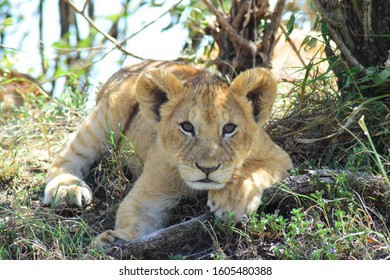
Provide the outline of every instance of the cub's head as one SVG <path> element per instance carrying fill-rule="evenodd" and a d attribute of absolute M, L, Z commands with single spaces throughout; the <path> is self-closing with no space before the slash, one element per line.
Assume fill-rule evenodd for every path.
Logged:
<path fill-rule="evenodd" d="M 202 72 L 192 78 L 181 80 L 168 72 L 156 69 L 146 72 L 139 77 L 136 88 L 138 101 L 140 105 L 141 112 L 146 119 L 154 124 L 158 134 L 158 143 L 166 153 L 169 161 L 177 167 L 183 180 L 192 188 L 206 190 L 223 188 L 232 176 L 234 170 L 241 165 L 251 152 L 254 139 L 263 133 L 262 127 L 270 115 L 272 107 L 276 97 L 276 82 L 271 73 L 263 68 L 255 68 L 242 73 L 229 85 L 218 77 L 207 72 Z"/>

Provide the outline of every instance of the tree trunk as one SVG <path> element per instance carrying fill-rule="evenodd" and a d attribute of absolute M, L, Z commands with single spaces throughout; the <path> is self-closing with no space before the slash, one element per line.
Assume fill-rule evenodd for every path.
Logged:
<path fill-rule="evenodd" d="M 352 73 L 358 72 L 357 79 L 365 77 L 365 81 L 361 84 L 362 93 L 367 97 L 381 95 L 390 88 L 390 58 L 389 54 L 390 48 L 390 0 L 377 1 L 367 0 L 346 0 L 342 1 L 336 0 L 315 0 L 316 7 L 326 25 L 323 29 L 323 35 L 328 46 L 327 50 L 327 54 L 329 58 L 335 57 L 335 53 L 330 49 L 329 38 L 337 45 L 339 53 L 337 54 L 345 64 L 345 68 L 341 65 L 334 71 L 343 87 L 345 78 L 343 75 L 346 69 L 348 73 Z"/>

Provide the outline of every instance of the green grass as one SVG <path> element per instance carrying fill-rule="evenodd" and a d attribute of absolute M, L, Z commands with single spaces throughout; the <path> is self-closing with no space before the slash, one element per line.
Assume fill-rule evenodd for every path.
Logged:
<path fill-rule="evenodd" d="M 75 131 L 86 114 L 84 107 L 85 97 L 77 92 L 68 94 L 62 99 L 48 102 L 40 97 L 30 97 L 24 107 L 8 112 L 0 109 L 0 259 L 109 259 L 102 251 L 91 250 L 88 246 L 94 236 L 106 229 L 113 228 L 117 206 L 131 186 L 131 179 L 124 163 L 127 156 L 137 156 L 129 140 L 122 137 L 121 146 L 112 143 L 110 153 L 97 163 L 86 180 L 94 187 L 94 203 L 85 209 L 65 209 L 57 210 L 41 206 L 47 168 L 66 142 L 68 135 Z M 385 191 L 374 186 L 367 186 L 362 190 L 353 189 L 345 178 L 339 176 L 334 184 L 325 184 L 321 190 L 309 195 L 291 194 L 276 205 L 267 205 L 240 224 L 231 222 L 224 223 L 217 219 L 208 221 L 210 226 L 205 238 L 203 251 L 192 254 L 174 249 L 169 253 L 159 252 L 159 258 L 184 259 L 388 259 L 390 255 L 390 203 Z M 312 80 L 295 84 L 279 103 L 277 113 L 268 128 L 273 138 L 285 148 L 293 158 L 296 166 L 294 172 L 298 174 L 306 169 L 325 168 L 336 168 L 382 176 L 389 190 L 388 176 L 390 167 L 389 144 L 389 104 L 385 102 L 385 98 L 365 99 L 361 97 L 340 98 L 341 94 L 328 85 L 325 78 L 316 77 Z M 175 210 L 174 223 L 206 211 L 205 199 L 195 200 L 185 199 Z"/>
<path fill-rule="evenodd" d="M 42 207 L 40 201 L 42 197 L 44 186 L 44 180 L 48 166 L 63 145 L 67 135 L 75 130 L 83 115 L 76 107 L 69 103 L 70 98 L 48 103 L 40 98 L 29 97 L 24 107 L 7 112 L 0 109 L 1 130 L 0 137 L 0 259 L 80 259 L 87 253 L 86 248 L 95 232 L 82 218 L 83 213 L 69 211 L 57 214 L 53 209 Z M 99 258 L 99 254 L 94 254 Z"/>
<path fill-rule="evenodd" d="M 324 184 L 323 189 L 308 195 L 291 194 L 287 199 L 279 204 L 277 209 L 267 206 L 247 219 L 240 226 L 232 222 L 223 223 L 218 220 L 214 224 L 218 233 L 214 240 L 219 242 L 217 254 L 213 255 L 213 259 L 250 259 L 254 258 L 299 260 L 299 259 L 322 260 L 358 259 L 362 260 L 381 259 L 386 259 L 390 258 L 389 202 L 382 194 L 371 189 L 366 195 L 360 194 L 350 187 L 346 179 L 341 176 L 336 179 L 336 184 Z"/>

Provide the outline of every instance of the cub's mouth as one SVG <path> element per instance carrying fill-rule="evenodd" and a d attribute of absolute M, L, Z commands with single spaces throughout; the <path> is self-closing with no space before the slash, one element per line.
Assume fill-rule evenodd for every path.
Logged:
<path fill-rule="evenodd" d="M 194 168 L 190 166 L 186 165 L 182 165 L 179 167 L 179 171 L 184 182 L 191 188 L 197 190 L 216 190 L 224 188 L 225 184 L 231 179 L 233 170 L 231 168 L 227 168 L 223 169 L 219 168 L 218 170 L 214 169 L 214 170 L 203 168 Z"/>
<path fill-rule="evenodd" d="M 190 188 L 198 190 L 213 190 L 222 189 L 225 185 L 226 184 L 219 183 L 211 180 L 207 178 L 204 179 L 195 181 L 187 182 L 187 184 Z"/>
<path fill-rule="evenodd" d="M 206 179 L 202 179 L 195 182 L 207 183 L 211 183 L 215 182 L 211 180 L 208 178 L 204 178 Z"/>

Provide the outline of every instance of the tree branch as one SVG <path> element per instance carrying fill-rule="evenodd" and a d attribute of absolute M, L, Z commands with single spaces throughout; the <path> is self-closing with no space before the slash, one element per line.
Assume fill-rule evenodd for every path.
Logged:
<path fill-rule="evenodd" d="M 44 43 L 43 28 L 43 4 L 44 0 L 40 0 L 39 3 L 39 46 L 41 59 L 41 63 L 42 73 L 46 73 L 47 69 L 46 70 L 45 57 L 45 51 L 43 41 Z"/>
<path fill-rule="evenodd" d="M 360 71 L 365 72 L 365 68 L 354 56 L 351 51 L 339 35 L 335 28 L 340 31 L 341 34 L 345 40 L 347 44 L 348 44 L 352 47 L 355 45 L 347 30 L 345 20 L 343 23 L 343 18 L 338 6 L 332 9 L 332 13 L 328 12 L 326 8 L 322 4 L 320 0 L 315 1 L 317 7 L 323 18 L 327 24 L 327 26 L 332 38 L 349 64 L 358 68 Z M 336 2 L 334 5 L 338 5 Z M 336 13 L 333 12 L 335 9 Z"/>
<path fill-rule="evenodd" d="M 265 29 L 262 42 L 262 51 L 265 52 L 262 56 L 264 64 L 269 65 L 271 64 L 272 54 L 274 49 L 275 41 L 275 37 L 276 31 L 280 24 L 286 1 L 284 0 L 278 0 L 273 13 L 271 17 L 269 26 Z"/>
<path fill-rule="evenodd" d="M 300 53 L 297 47 L 293 41 L 289 36 L 287 33 L 287 31 L 283 24 L 281 22 L 280 27 L 280 28 L 287 41 L 290 45 L 293 50 L 304 67 L 305 69 L 307 66 Z"/>
<path fill-rule="evenodd" d="M 232 26 L 228 23 L 220 12 L 207 0 L 202 0 L 205 4 L 210 10 L 210 12 L 216 16 L 218 22 L 226 33 L 236 48 L 240 47 L 242 48 L 249 53 L 254 56 L 256 55 L 257 50 L 256 46 L 254 42 L 249 41 L 242 36 L 237 33 Z"/>
<path fill-rule="evenodd" d="M 118 44 L 122 46 L 125 42 L 134 37 L 144 30 L 150 26 L 155 23 L 167 14 L 171 12 L 182 3 L 183 0 L 181 0 L 175 4 L 169 9 L 163 13 L 154 20 L 148 23 L 139 30 L 136 32 L 132 34 L 128 37 L 122 40 L 122 41 Z"/>
<path fill-rule="evenodd" d="M 337 177 L 344 177 L 350 187 L 351 188 L 359 192 L 363 191 L 367 187 L 374 189 L 386 190 L 386 183 L 381 177 L 372 175 L 367 173 L 353 172 L 342 170 L 324 170 L 320 169 L 318 170 L 310 170 L 305 174 L 288 177 L 280 182 L 275 184 L 270 188 L 266 189 L 263 194 L 262 200 L 267 204 L 273 204 L 283 200 L 292 194 L 297 194 L 304 195 L 316 192 L 315 191 L 323 189 L 326 184 L 335 184 L 337 181 Z"/>
<path fill-rule="evenodd" d="M 127 50 L 114 38 L 106 32 L 96 25 L 96 24 L 89 16 L 84 13 L 85 8 L 85 4 L 83 8 L 84 9 L 79 9 L 73 4 L 71 0 L 65 0 L 66 3 L 73 8 L 75 12 L 79 14 L 96 30 L 100 33 L 112 43 L 120 50 L 127 55 L 129 55 L 135 58 L 140 59 L 142 60 L 143 58 L 132 53 Z"/>
<path fill-rule="evenodd" d="M 131 257 L 142 258 L 146 256 L 160 252 L 169 252 L 172 248 L 183 247 L 186 243 L 191 242 L 193 243 L 201 241 L 200 233 L 204 230 L 206 226 L 207 214 L 202 215 L 181 223 L 165 228 L 159 230 L 150 234 L 140 237 L 130 241 L 117 241 L 113 244 L 105 248 L 107 254 L 117 259 L 126 259 Z"/>

